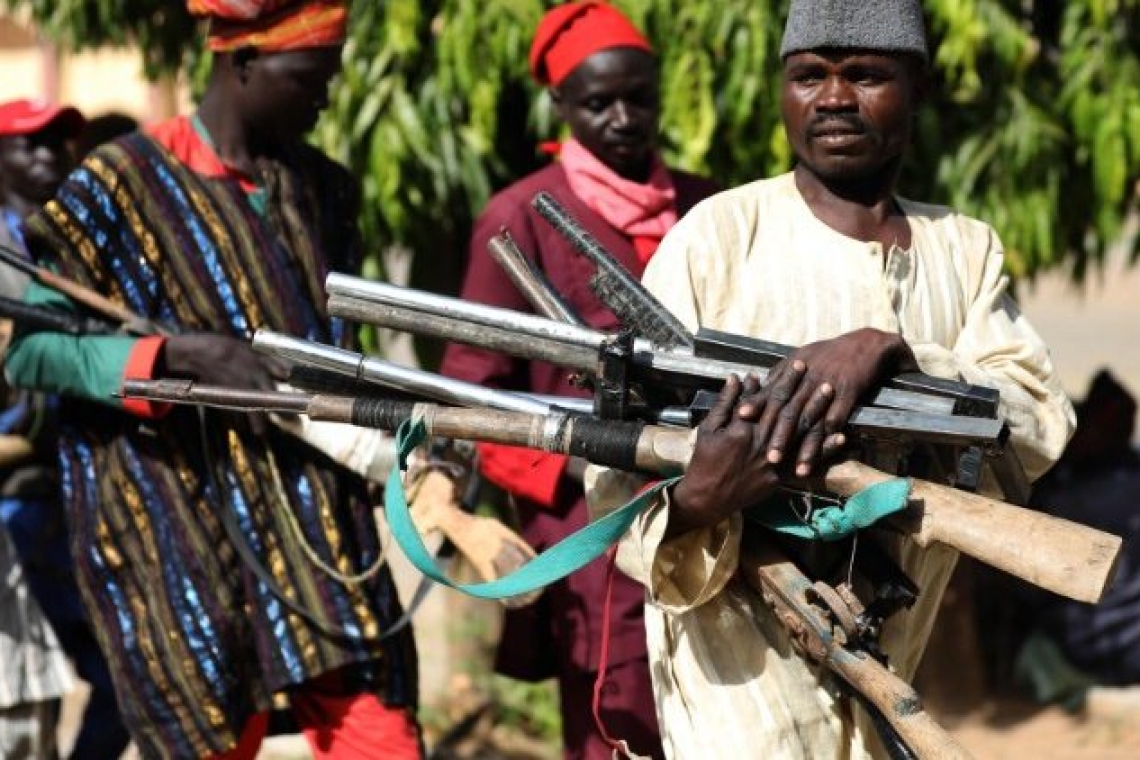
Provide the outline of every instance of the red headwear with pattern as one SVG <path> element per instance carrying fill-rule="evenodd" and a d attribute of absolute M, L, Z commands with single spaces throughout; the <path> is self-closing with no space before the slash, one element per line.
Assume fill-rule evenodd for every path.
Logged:
<path fill-rule="evenodd" d="M 266 52 L 333 46 L 343 43 L 347 33 L 348 6 L 346 0 L 187 0 L 190 14 L 210 19 L 210 27 L 207 45 L 211 51 L 227 52 L 246 47 L 253 47 Z"/>
<path fill-rule="evenodd" d="M 636 27 L 617 9 L 607 3 L 589 0 L 561 5 L 550 10 L 539 23 L 529 55 L 530 71 L 539 84 L 557 86 L 585 59 L 596 52 L 617 47 L 633 47 L 653 53 L 652 46 Z"/>

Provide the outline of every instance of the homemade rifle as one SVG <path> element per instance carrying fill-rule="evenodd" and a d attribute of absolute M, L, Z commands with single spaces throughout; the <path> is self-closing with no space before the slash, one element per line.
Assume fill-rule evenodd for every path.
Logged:
<path fill-rule="evenodd" d="M 699 424 L 727 375 L 753 373 L 763 382 L 768 368 L 696 356 L 685 349 L 661 350 L 644 340 L 627 334 L 614 336 L 581 326 L 554 321 L 541 317 L 334 273 L 327 280 L 329 314 L 341 317 L 467 344 L 528 359 L 544 361 L 595 377 L 594 414 L 606 419 L 654 419 L 657 410 L 688 400 L 689 426 Z M 850 438 L 870 445 L 882 443 L 901 448 L 913 443 L 932 444 L 954 451 L 971 451 L 978 471 L 983 461 L 990 461 L 997 473 L 1013 454 L 1007 445 L 1008 427 L 993 416 L 970 416 L 955 412 L 972 393 L 964 391 L 958 397 L 889 387 L 878 390 L 849 420 Z M 957 484 L 973 490 L 980 472 L 963 471 L 956 460 Z M 1022 491 L 1013 480 L 1001 483 L 1010 501 Z"/>
<path fill-rule="evenodd" d="M 663 329 L 660 314 L 669 312 L 549 194 L 540 191 L 532 200 L 532 206 L 575 250 L 595 266 L 594 280 L 603 279 L 606 287 L 594 287 L 594 292 L 619 318 L 624 328 L 637 335 L 657 335 Z M 988 464 L 1007 500 L 1024 505 L 1029 499 L 1030 485 L 1016 451 L 1003 443 L 985 450 L 976 446 L 968 446 L 953 452 L 954 463 L 948 468 L 956 486 L 971 491 L 979 488 L 983 462 Z M 783 344 L 702 328 L 686 342 L 696 356 L 744 363 L 769 368 L 789 357 L 794 349 Z M 997 419 L 999 395 L 995 390 L 916 373 L 903 373 L 890 380 L 888 385 L 921 393 L 954 399 L 953 414 Z M 621 349 L 604 351 L 595 382 L 596 396 L 601 401 L 599 412 L 605 416 L 621 416 L 628 397 L 628 360 Z M 895 441 L 893 447 L 896 452 L 912 447 L 910 441 Z M 707 391 L 699 391 L 697 403 L 710 403 Z M 909 465 L 904 455 L 897 469 L 906 470 Z M 928 459 L 939 457 L 939 452 L 928 448 Z"/>
<path fill-rule="evenodd" d="M 61 310 L 29 304 L 8 297 L 0 296 L 0 318 L 11 320 L 28 332 L 56 332 L 74 336 L 92 334 L 107 334 L 115 331 L 112 326 L 101 320 L 75 315 Z"/>
<path fill-rule="evenodd" d="M 628 421 L 614 421 L 556 411 L 533 413 L 492 409 L 454 408 L 369 397 L 341 397 L 294 393 L 272 393 L 198 386 L 188 381 L 128 381 L 123 388 L 127 395 L 163 401 L 254 411 L 282 411 L 308 415 L 313 418 L 393 431 L 412 416 L 423 419 L 429 435 L 520 446 L 579 457 L 596 464 L 660 475 L 675 475 L 685 471 L 694 443 L 691 431 Z M 1121 542 L 1120 538 L 1088 527 L 949 487 L 914 479 L 909 508 L 885 521 L 889 527 L 905 534 L 923 548 L 939 542 L 1036 585 L 1077 600 L 1091 602 L 1098 600 L 1110 579 Z M 854 461 L 844 461 L 806 481 L 789 481 L 793 487 L 848 496 L 894 477 Z M 486 388 L 472 385 L 485 399 Z"/>
<path fill-rule="evenodd" d="M 845 584 L 835 587 L 808 579 L 794 563 L 783 557 L 768 544 L 747 545 L 741 556 L 741 577 L 758 593 L 790 635 L 792 644 L 808 661 L 821 665 L 847 685 L 852 696 L 867 709 L 891 756 L 946 760 L 971 757 L 969 753 L 924 711 L 920 697 L 912 687 L 892 672 L 874 656 L 874 631 L 867 631 L 860 623 L 865 609 Z"/>

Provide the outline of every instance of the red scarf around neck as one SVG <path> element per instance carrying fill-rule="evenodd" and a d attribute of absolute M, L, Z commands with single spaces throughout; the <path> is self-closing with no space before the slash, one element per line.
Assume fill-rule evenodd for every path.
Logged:
<path fill-rule="evenodd" d="M 566 172 L 571 190 L 589 207 L 615 228 L 631 238 L 640 262 L 647 264 L 664 236 L 677 221 L 676 194 L 671 177 L 660 158 L 654 158 L 654 165 L 647 183 L 640 183 L 625 179 L 604 164 L 576 140 L 571 139 L 560 148 L 560 159 Z"/>

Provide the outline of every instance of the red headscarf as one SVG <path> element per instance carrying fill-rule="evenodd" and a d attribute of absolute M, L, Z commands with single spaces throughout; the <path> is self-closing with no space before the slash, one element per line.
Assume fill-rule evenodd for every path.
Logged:
<path fill-rule="evenodd" d="M 348 6 L 346 0 L 187 0 L 190 14 L 209 18 L 210 28 L 207 45 L 211 51 L 228 52 L 244 47 L 253 47 L 266 52 L 333 46 L 343 43 L 347 33 Z"/>
<path fill-rule="evenodd" d="M 558 6 L 550 10 L 539 23 L 529 55 L 530 71 L 539 84 L 556 86 L 585 59 L 596 52 L 617 47 L 633 47 L 652 53 L 652 46 L 636 27 L 618 10 L 608 3 L 586 0 Z"/>

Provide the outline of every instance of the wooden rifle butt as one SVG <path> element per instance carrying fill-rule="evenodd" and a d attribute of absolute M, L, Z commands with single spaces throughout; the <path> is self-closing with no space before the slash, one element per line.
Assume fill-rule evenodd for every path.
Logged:
<path fill-rule="evenodd" d="M 889 525 L 903 531 L 922 547 L 939 542 L 1033 584 L 1075 600 L 1091 603 L 1099 601 L 1113 577 L 1122 542 L 1120 537 L 1080 524 L 976 494 L 921 480 L 914 479 L 910 505 L 905 512 L 890 518 Z M 866 487 L 893 477 L 860 463 L 848 461 L 830 467 L 822 479 L 827 489 L 844 496 L 850 496 Z"/>

